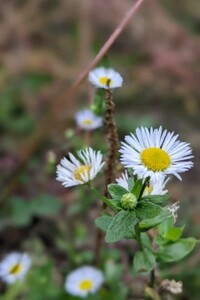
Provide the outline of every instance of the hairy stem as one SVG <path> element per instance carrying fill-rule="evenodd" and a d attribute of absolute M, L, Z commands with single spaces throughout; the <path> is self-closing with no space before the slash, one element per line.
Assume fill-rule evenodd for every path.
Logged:
<path fill-rule="evenodd" d="M 105 100 L 106 102 L 105 123 L 106 132 L 106 136 L 108 143 L 108 152 L 107 157 L 105 174 L 106 178 L 105 187 L 105 194 L 103 194 L 107 197 L 109 196 L 107 188 L 107 185 L 113 182 L 115 178 L 115 174 L 116 168 L 118 162 L 117 160 L 118 154 L 119 140 L 118 135 L 117 128 L 115 123 L 113 114 L 114 114 L 115 105 L 113 101 L 112 93 L 111 92 L 109 88 L 106 92 Z"/>

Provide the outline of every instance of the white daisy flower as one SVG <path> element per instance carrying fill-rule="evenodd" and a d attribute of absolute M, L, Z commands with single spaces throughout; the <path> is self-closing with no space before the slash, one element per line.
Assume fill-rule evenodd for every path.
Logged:
<path fill-rule="evenodd" d="M 28 271 L 31 265 L 31 259 L 29 255 L 25 253 L 22 253 L 15 252 L 8 254 L 0 263 L 0 276 L 1 280 L 8 284 L 13 284 L 15 281 L 23 279 Z"/>
<path fill-rule="evenodd" d="M 65 290 L 70 294 L 76 296 L 82 297 L 86 297 L 90 294 L 94 294 L 100 288 L 103 283 L 104 280 L 103 273 L 99 270 L 93 267 L 88 266 L 84 266 L 75 270 L 67 276 L 65 283 Z"/>
<path fill-rule="evenodd" d="M 165 190 L 165 186 L 169 179 L 168 177 L 165 181 L 163 178 L 158 181 L 154 182 L 151 182 L 150 180 L 149 186 L 148 186 L 144 189 L 143 196 L 154 195 L 162 195 L 167 193 L 168 191 L 169 190 Z M 126 172 L 124 173 L 122 173 L 120 177 L 116 179 L 116 181 L 119 185 L 123 187 L 127 190 L 129 190 L 128 183 L 128 173 Z"/>
<path fill-rule="evenodd" d="M 89 73 L 89 80 L 94 86 L 98 88 L 111 89 L 117 88 L 122 86 L 123 80 L 123 79 L 119 73 L 114 70 L 109 68 L 100 67 L 93 70 Z"/>
<path fill-rule="evenodd" d="M 85 150 L 81 150 L 77 152 L 77 153 L 79 160 L 71 153 L 69 153 L 69 159 L 65 158 L 62 159 L 60 163 L 57 167 L 57 177 L 56 179 L 62 183 L 64 187 L 69 187 L 77 185 L 81 185 L 86 183 L 94 179 L 96 175 L 102 168 L 105 162 L 102 162 L 103 157 L 100 151 L 96 151 L 91 148 L 86 148 Z"/>
<path fill-rule="evenodd" d="M 76 113 L 75 118 L 76 122 L 78 127 L 85 130 L 93 130 L 102 126 L 103 124 L 103 118 L 101 117 L 96 116 L 91 110 L 87 109 L 83 110 L 82 110 Z"/>
<path fill-rule="evenodd" d="M 145 178 L 150 177 L 151 182 L 155 182 L 161 180 L 167 175 L 171 174 L 175 176 L 181 180 L 181 176 L 177 173 L 182 173 L 189 170 L 193 166 L 193 162 L 189 161 L 193 157 L 191 148 L 189 143 L 181 142 L 177 140 L 178 135 L 174 135 L 174 132 L 167 132 L 167 130 L 162 131 L 162 126 L 158 129 L 149 128 L 151 129 L 141 127 L 141 128 L 136 129 L 136 134 L 131 134 L 125 137 L 125 142 L 122 142 L 122 145 L 119 151 L 121 154 L 121 161 L 123 165 L 127 168 L 133 168 L 133 174 L 138 176 L 140 178 Z"/>
<path fill-rule="evenodd" d="M 169 179 L 168 177 L 165 181 L 164 178 L 159 179 L 161 180 L 154 181 L 150 181 L 149 186 L 148 186 L 144 189 L 143 196 L 154 195 L 163 195 L 169 192 L 165 189 L 166 183 L 167 183 Z"/>

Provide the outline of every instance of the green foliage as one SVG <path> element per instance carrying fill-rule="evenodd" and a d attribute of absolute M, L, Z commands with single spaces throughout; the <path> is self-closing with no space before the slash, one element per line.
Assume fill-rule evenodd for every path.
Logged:
<path fill-rule="evenodd" d="M 109 184 L 108 186 L 108 190 L 110 194 L 112 197 L 112 198 L 121 200 L 122 196 L 128 192 L 126 189 L 121 186 L 117 184 Z"/>
<path fill-rule="evenodd" d="M 142 190 L 144 186 L 143 181 L 144 180 L 140 179 L 138 180 L 137 180 L 133 186 L 131 192 L 136 196 L 137 200 L 141 194 Z"/>
<path fill-rule="evenodd" d="M 139 223 L 139 227 L 141 230 L 142 231 L 146 231 L 156 226 L 164 221 L 168 218 L 172 216 L 171 215 L 168 210 L 163 208 L 161 213 L 157 216 L 153 218 L 148 219 L 144 219 Z"/>
<path fill-rule="evenodd" d="M 155 266 L 156 262 L 155 255 L 148 249 L 146 248 L 140 251 L 137 251 L 134 257 L 133 263 L 134 269 L 137 272 L 142 272 L 151 271 Z"/>
<path fill-rule="evenodd" d="M 8 205 L 8 208 L 10 212 L 10 221 L 12 225 L 18 226 L 22 226 L 30 224 L 31 221 L 34 216 L 50 216 L 55 214 L 60 210 L 61 206 L 60 202 L 59 201 L 56 197 L 50 195 L 46 195 L 44 194 L 39 196 L 38 197 L 38 198 L 30 200 L 23 200 L 19 198 L 13 197 L 10 201 Z"/>
<path fill-rule="evenodd" d="M 107 243 L 113 243 L 118 241 L 126 236 L 126 235 L 129 231 L 134 229 L 134 225 L 138 222 L 137 221 L 136 215 L 134 211 L 127 211 L 121 210 L 113 219 L 111 223 L 108 228 L 105 239 Z"/>
<path fill-rule="evenodd" d="M 105 109 L 105 91 L 101 89 L 101 90 L 99 89 L 97 93 L 95 95 L 93 101 L 93 105 L 92 103 L 91 109 L 94 113 L 95 114 L 98 116 L 100 116 L 104 115 Z"/>
<path fill-rule="evenodd" d="M 158 254 L 158 258 L 163 261 L 166 262 L 172 262 L 177 261 L 183 258 L 189 254 L 194 248 L 197 242 L 195 238 L 191 237 L 184 239 L 179 239 L 178 241 L 171 244 L 165 245 L 160 247 Z"/>
<path fill-rule="evenodd" d="M 102 216 L 101 216 L 95 219 L 95 225 L 103 231 L 105 231 L 105 233 L 108 229 L 113 219 L 113 217 L 112 216 L 104 215 Z"/>
<path fill-rule="evenodd" d="M 157 216 L 162 213 L 162 208 L 160 206 L 153 203 L 147 201 L 141 200 L 140 202 L 139 200 L 138 206 L 136 212 L 138 218 L 143 219 L 149 219 L 153 218 Z"/>
<path fill-rule="evenodd" d="M 156 204 L 166 204 L 166 202 L 169 198 L 169 195 L 167 194 L 163 195 L 150 195 L 144 196 L 140 199 L 143 200 L 148 200 L 148 201 L 153 203 Z"/>
<path fill-rule="evenodd" d="M 184 226 L 180 227 L 177 227 L 173 226 L 173 219 L 172 217 L 163 222 L 164 223 L 159 224 L 158 229 L 161 236 L 164 240 L 171 241 L 177 241 L 182 235 L 184 228 Z"/>

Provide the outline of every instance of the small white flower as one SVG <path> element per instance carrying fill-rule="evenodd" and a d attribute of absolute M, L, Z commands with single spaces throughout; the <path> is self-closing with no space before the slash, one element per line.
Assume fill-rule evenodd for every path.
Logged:
<path fill-rule="evenodd" d="M 159 181 L 151 182 L 150 180 L 149 186 L 148 186 L 144 189 L 143 196 L 152 195 L 163 195 L 167 193 L 168 191 L 169 190 L 165 190 L 165 186 L 169 179 L 170 178 L 165 179 L 167 180 L 161 179 Z M 117 177 L 116 181 L 119 185 L 123 187 L 127 190 L 129 190 L 128 183 L 128 174 L 126 171 L 125 173 L 121 173 L 123 174 L 118 178 Z"/>
<path fill-rule="evenodd" d="M 89 80 L 94 86 L 98 88 L 111 89 L 117 88 L 122 86 L 123 80 L 123 79 L 119 73 L 114 70 L 109 68 L 100 67 L 93 70 L 89 73 Z"/>
<path fill-rule="evenodd" d="M 180 207 L 180 205 L 178 205 L 179 201 L 176 202 L 170 206 L 167 207 L 169 208 L 167 208 L 169 212 L 170 212 L 172 217 L 173 217 L 173 222 L 175 223 L 177 219 L 178 215 L 177 212 Z"/>
<path fill-rule="evenodd" d="M 101 271 L 93 267 L 88 266 L 84 266 L 75 270 L 67 276 L 65 283 L 65 290 L 70 294 L 76 296 L 82 297 L 86 297 L 90 294 L 94 294 L 100 288 L 103 283 L 104 279 L 103 275 Z"/>
<path fill-rule="evenodd" d="M 75 118 L 76 122 L 78 127 L 85 130 L 93 130 L 102 126 L 103 124 L 103 118 L 101 117 L 96 116 L 91 110 L 87 109 L 83 110 L 82 110 L 76 113 Z"/>
<path fill-rule="evenodd" d="M 31 259 L 29 255 L 25 253 L 22 253 L 14 252 L 9 254 L 4 258 L 0 264 L 0 276 L 1 280 L 8 284 L 12 284 L 16 281 L 18 280 L 22 280 L 25 276 L 25 275 L 28 271 L 31 265 Z"/>
<path fill-rule="evenodd" d="M 152 181 L 152 183 L 150 180 L 149 186 L 148 186 L 144 189 L 143 196 L 154 195 L 163 195 L 169 192 L 165 189 L 166 183 L 167 183 L 169 179 L 168 177 L 165 181 L 162 177 L 161 179 L 156 181 Z"/>
<path fill-rule="evenodd" d="M 182 292 L 183 285 L 181 281 L 175 281 L 174 279 L 170 280 L 168 279 L 166 279 L 162 281 L 161 285 L 162 289 L 163 289 L 170 292 L 171 293 L 176 295 L 177 294 L 181 294 Z"/>
<path fill-rule="evenodd" d="M 181 176 L 177 173 L 182 173 L 189 170 L 193 166 L 193 162 L 189 161 L 193 157 L 192 153 L 192 149 L 188 143 L 178 141 L 177 139 L 178 135 L 174 135 L 174 132 L 167 132 L 167 130 L 162 131 L 162 126 L 158 129 L 149 128 L 151 129 L 141 127 L 141 128 L 136 129 L 136 134 L 131 134 L 125 137 L 125 142 L 122 142 L 122 145 L 119 151 L 121 154 L 121 161 L 123 165 L 127 168 L 133 168 L 133 174 L 138 176 L 140 178 L 145 178 L 150 177 L 151 182 L 156 182 L 163 178 L 167 175 L 171 174 L 175 176 L 181 180 Z"/>
<path fill-rule="evenodd" d="M 77 153 L 79 160 L 75 158 L 75 156 L 71 153 L 69 153 L 69 159 L 65 158 L 62 159 L 60 163 L 57 167 L 57 177 L 56 179 L 62 183 L 64 187 L 69 187 L 77 185 L 81 185 L 86 183 L 94 179 L 96 175 L 102 168 L 104 164 L 104 162 L 102 162 L 103 157 L 100 151 L 96 151 L 91 148 L 86 148 L 85 150 L 81 150 L 77 152 Z"/>

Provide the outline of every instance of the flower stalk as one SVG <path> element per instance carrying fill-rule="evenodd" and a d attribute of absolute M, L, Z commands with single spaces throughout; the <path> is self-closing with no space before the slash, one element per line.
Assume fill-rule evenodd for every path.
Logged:
<path fill-rule="evenodd" d="M 115 123 L 113 113 L 114 115 L 115 105 L 113 99 L 112 93 L 110 89 L 107 89 L 106 92 L 105 97 L 106 105 L 105 120 L 104 120 L 106 131 L 106 136 L 108 143 L 108 151 L 106 163 L 106 168 L 105 172 L 106 182 L 105 196 L 108 197 L 107 185 L 113 182 L 115 178 L 115 172 L 118 161 L 117 162 L 119 144 L 119 140 L 118 135 L 117 128 Z M 109 81 L 108 84 L 109 86 Z"/>

